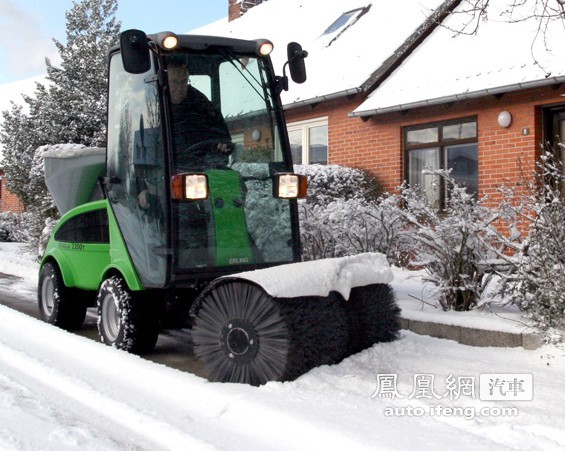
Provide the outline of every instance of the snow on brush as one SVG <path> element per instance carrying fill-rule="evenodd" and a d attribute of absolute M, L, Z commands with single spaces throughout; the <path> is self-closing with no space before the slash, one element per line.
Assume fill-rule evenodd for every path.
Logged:
<path fill-rule="evenodd" d="M 367 253 L 353 256 L 297 263 L 237 274 L 229 277 L 239 277 L 256 283 L 265 289 L 267 293 L 274 297 L 289 298 L 303 296 L 326 296 L 332 291 L 339 292 L 344 298 L 348 300 L 351 289 L 356 287 L 380 283 L 387 283 L 393 281 L 393 275 L 385 256 L 378 253 Z"/>
<path fill-rule="evenodd" d="M 378 345 L 350 357 L 337 365 L 319 367 L 291 382 L 272 382 L 260 387 L 235 384 L 211 383 L 195 375 L 163 366 L 103 345 L 98 342 L 63 331 L 4 306 L 0 306 L 0 450 L 110 450 L 137 449 L 142 450 L 211 449 L 234 450 L 297 450 L 301 449 L 354 450 L 477 450 L 556 450 L 565 448 L 565 421 L 561 413 L 565 395 L 565 350 L 547 346 L 531 352 L 520 348 L 474 348 L 449 341 L 403 332 L 398 341 Z M 532 401 L 515 401 L 509 388 L 503 400 L 482 401 L 479 391 L 480 374 L 498 374 L 505 383 L 510 375 L 517 375 L 513 391 L 532 389 Z M 28 263 L 28 274 L 20 273 L 23 285 L 34 286 L 37 263 L 2 243 L 0 249 L 1 273 Z M 408 303 L 407 294 L 422 292 L 415 279 L 409 279 L 393 268 L 396 278 L 392 284 L 400 300 Z M 533 387 L 516 385 L 522 375 L 533 375 Z"/>

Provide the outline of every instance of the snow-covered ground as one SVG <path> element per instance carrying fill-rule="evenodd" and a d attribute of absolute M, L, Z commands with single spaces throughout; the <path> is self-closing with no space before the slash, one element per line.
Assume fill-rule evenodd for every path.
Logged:
<path fill-rule="evenodd" d="M 295 450 L 299 449 L 366 450 L 564 449 L 565 445 L 565 420 L 562 415 L 565 398 L 565 350 L 546 346 L 532 352 L 519 348 L 474 348 L 449 341 L 403 332 L 399 341 L 374 346 L 335 365 L 317 368 L 293 382 L 268 384 L 258 388 L 243 385 L 210 383 L 197 376 L 156 364 L 58 329 L 0 305 L 0 450 L 28 450 L 217 449 Z M 22 277 L 15 289 L 27 295 L 34 302 L 37 263 L 17 245 L 0 243 L 0 272 Z M 396 271 L 395 287 L 401 305 L 408 314 L 455 320 L 411 298 L 422 297 L 422 288 L 417 279 L 407 279 L 406 272 Z M 507 328 L 510 322 L 490 313 L 477 312 L 456 317 L 467 325 L 489 320 L 489 328 Z M 519 318 L 519 312 L 509 312 L 511 319 Z"/>

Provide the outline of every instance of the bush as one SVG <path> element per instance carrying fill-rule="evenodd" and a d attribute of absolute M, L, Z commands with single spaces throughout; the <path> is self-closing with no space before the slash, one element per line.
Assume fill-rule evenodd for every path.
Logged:
<path fill-rule="evenodd" d="M 490 269 L 487 262 L 495 257 L 491 238 L 494 234 L 493 223 L 498 217 L 495 212 L 483 205 L 485 200 L 478 200 L 472 195 L 467 193 L 464 187 L 458 186 L 447 171 L 432 171 L 436 175 L 443 178 L 450 194 L 446 201 L 445 211 L 440 211 L 431 205 L 426 195 L 417 187 L 404 187 L 401 196 L 405 206 L 402 212 L 410 229 L 407 234 L 411 239 L 414 258 L 411 264 L 424 269 L 427 275 L 424 280 L 434 285 L 441 305 L 444 310 L 464 311 L 474 308 L 478 303 L 485 289 Z"/>
<path fill-rule="evenodd" d="M 0 212 L 0 242 L 29 242 L 30 234 L 28 227 L 28 222 L 32 219 L 31 214 L 27 213 Z"/>
<path fill-rule="evenodd" d="M 528 188 L 520 194 L 511 189 L 505 191 L 508 204 L 512 203 L 515 214 L 529 221 L 529 233 L 512 261 L 513 269 L 506 281 L 506 286 L 512 297 L 528 315 L 533 325 L 543 331 L 547 341 L 552 342 L 565 340 L 565 194 L 563 190 L 563 164 L 550 147 L 544 154 L 538 164 L 534 177 L 523 177 L 522 185 Z"/>
<path fill-rule="evenodd" d="M 365 171 L 333 165 L 325 166 L 319 165 L 303 166 L 295 166 L 295 172 L 308 176 L 308 198 L 299 202 L 303 260 L 310 260 L 345 256 L 370 251 L 377 251 L 380 240 L 375 237 L 377 225 L 369 219 L 373 211 L 372 202 L 383 191 L 378 181 Z"/>
<path fill-rule="evenodd" d="M 338 200 L 350 200 L 354 199 L 368 201 L 376 200 L 382 194 L 383 190 L 381 185 L 377 179 L 364 170 L 333 165 L 295 165 L 295 172 L 308 176 L 308 194 L 307 203 L 323 206 Z"/>

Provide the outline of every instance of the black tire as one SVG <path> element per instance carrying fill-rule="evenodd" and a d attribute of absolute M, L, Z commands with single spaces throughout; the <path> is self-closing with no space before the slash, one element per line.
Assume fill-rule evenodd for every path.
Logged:
<path fill-rule="evenodd" d="M 131 292 L 122 278 L 113 276 L 103 282 L 100 288 L 97 299 L 98 322 L 98 330 L 102 341 L 106 344 L 131 353 L 140 354 L 147 353 L 153 350 L 158 338 L 160 325 L 160 315 L 156 303 L 144 293 Z"/>
<path fill-rule="evenodd" d="M 47 262 L 42 268 L 39 278 L 38 285 L 38 300 L 39 314 L 41 319 L 46 322 L 67 330 L 73 330 L 78 329 L 82 326 L 86 314 L 87 306 L 79 290 L 71 288 L 65 286 L 61 273 L 57 264 L 53 262 Z"/>
<path fill-rule="evenodd" d="M 396 303 L 393 289 L 387 284 L 373 284 L 368 286 L 352 288 L 349 300 L 345 302 L 347 313 L 350 333 L 349 348 L 349 353 L 353 354 L 370 347 L 375 343 L 392 341 L 398 338 L 398 333 L 400 329 L 400 309 Z"/>
<path fill-rule="evenodd" d="M 274 299 L 258 286 L 248 282 L 231 280 L 215 284 L 205 291 L 201 299 L 201 306 L 197 313 L 192 330 L 195 354 L 203 364 L 208 379 L 212 381 L 246 383 L 259 386 L 269 381 L 291 380 L 318 365 L 336 363 L 345 357 L 347 348 L 347 322 L 340 302 L 332 298 L 314 298 Z"/>

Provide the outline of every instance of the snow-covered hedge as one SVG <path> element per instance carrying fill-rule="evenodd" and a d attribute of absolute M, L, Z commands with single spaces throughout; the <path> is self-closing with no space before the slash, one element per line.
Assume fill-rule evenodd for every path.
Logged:
<path fill-rule="evenodd" d="M 351 168 L 335 165 L 295 165 L 295 172 L 308 176 L 308 203 L 323 206 L 338 200 L 350 200 L 354 199 L 368 201 L 377 199 L 381 194 L 383 190 L 378 180 L 367 172 L 361 169 Z"/>
<path fill-rule="evenodd" d="M 27 242 L 29 239 L 29 231 L 27 225 L 31 218 L 29 213 L 0 212 L 0 242 Z"/>
<path fill-rule="evenodd" d="M 505 289 L 527 314 L 531 324 L 543 331 L 544 338 L 549 342 L 565 342 L 565 193 L 563 189 L 563 176 L 564 166 L 560 156 L 561 149 L 548 148 L 542 156 L 533 174 L 525 174 L 520 182 L 521 192 L 514 187 L 504 188 L 505 204 L 512 214 L 523 219 L 529 226 L 527 235 L 516 249 L 515 255 L 508 261 L 511 269 L 503 280 Z"/>
<path fill-rule="evenodd" d="M 379 181 L 363 170 L 332 165 L 326 166 L 295 166 L 296 172 L 307 175 L 309 184 L 308 198 L 299 202 L 299 209 L 304 260 L 350 256 L 365 252 L 380 252 L 387 256 L 390 263 L 397 264 L 405 263 L 409 252 L 405 235 L 402 233 L 403 223 L 400 209 L 396 203 L 399 199 L 382 193 L 382 188 Z"/>

